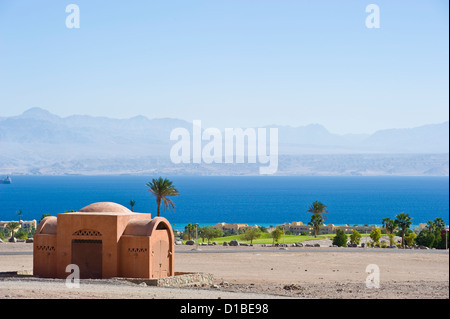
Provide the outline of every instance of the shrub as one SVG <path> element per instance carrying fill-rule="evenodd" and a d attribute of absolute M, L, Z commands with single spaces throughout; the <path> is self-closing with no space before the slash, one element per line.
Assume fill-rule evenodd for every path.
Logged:
<path fill-rule="evenodd" d="M 350 242 L 353 244 L 359 244 L 362 236 L 355 228 L 350 236 Z"/>
<path fill-rule="evenodd" d="M 395 244 L 395 235 L 394 233 L 390 233 L 388 234 L 389 240 L 390 246 L 396 245 Z"/>
<path fill-rule="evenodd" d="M 345 246 L 347 243 L 347 236 L 343 230 L 338 229 L 336 232 L 336 235 L 333 240 L 333 245 L 335 245 L 339 247 Z"/>
<path fill-rule="evenodd" d="M 379 242 L 381 238 L 381 233 L 380 229 L 376 228 L 372 230 L 369 236 L 370 236 L 370 237 L 379 247 Z"/>
<path fill-rule="evenodd" d="M 433 247 L 433 244 L 435 240 L 435 236 L 432 232 L 427 229 L 422 229 L 416 239 L 416 243 L 419 245 L 429 247 Z"/>
<path fill-rule="evenodd" d="M 26 240 L 28 238 L 27 234 L 27 230 L 26 232 L 23 228 L 20 228 L 14 235 L 15 238 L 22 240 Z"/>
<path fill-rule="evenodd" d="M 441 235 L 440 231 L 436 230 L 435 232 L 434 230 L 434 238 L 435 238 L 433 243 L 433 247 L 438 249 L 441 248 L 445 248 L 445 241 L 441 236 Z"/>
<path fill-rule="evenodd" d="M 412 231 L 409 235 L 405 236 L 405 240 L 408 246 L 411 247 L 414 245 L 415 238 L 418 236 L 413 232 Z"/>

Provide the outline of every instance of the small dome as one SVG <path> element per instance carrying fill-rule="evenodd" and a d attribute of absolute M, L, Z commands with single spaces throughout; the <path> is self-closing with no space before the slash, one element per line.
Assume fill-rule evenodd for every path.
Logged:
<path fill-rule="evenodd" d="M 102 212 L 121 213 L 131 213 L 131 211 L 127 208 L 119 204 L 112 202 L 98 202 L 89 205 L 79 210 L 79 212 Z"/>
<path fill-rule="evenodd" d="M 57 232 L 57 217 L 53 216 L 48 216 L 44 218 L 43 218 L 37 227 L 36 232 L 38 234 L 56 234 Z"/>

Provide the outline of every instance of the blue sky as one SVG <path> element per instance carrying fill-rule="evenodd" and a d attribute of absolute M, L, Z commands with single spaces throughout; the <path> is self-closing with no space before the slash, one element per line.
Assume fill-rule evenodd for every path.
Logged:
<path fill-rule="evenodd" d="M 237 0 L 93 1 L 45 1 L 1 0 L 0 5 L 0 116 L 16 115 L 31 107 L 41 107 L 61 116 L 80 114 L 125 118 L 141 115 L 151 118 L 170 117 L 188 120 L 200 119 L 205 127 L 258 127 L 272 124 L 296 126 L 319 122 L 334 133 L 371 133 L 379 129 L 409 127 L 448 121 L 449 85 L 448 1 L 362 1 Z M 366 29 L 366 5 L 376 3 L 380 9 L 380 29 Z M 73 3 L 80 7 L 80 29 L 66 28 L 66 6 Z"/>

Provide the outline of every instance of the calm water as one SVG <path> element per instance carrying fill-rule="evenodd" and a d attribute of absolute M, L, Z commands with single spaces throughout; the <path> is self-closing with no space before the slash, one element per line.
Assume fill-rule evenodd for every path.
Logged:
<path fill-rule="evenodd" d="M 266 176 L 244 177 L 184 177 L 174 176 L 169 178 L 180 192 L 180 196 L 174 198 L 177 211 L 161 212 L 177 228 L 183 228 L 187 223 L 214 224 L 218 222 L 258 224 L 267 226 L 294 221 L 308 222 L 311 216 L 306 212 L 310 204 L 317 199 L 327 205 L 329 211 L 327 223 L 338 225 L 347 224 L 381 224 L 382 217 L 394 218 L 397 213 L 405 212 L 412 216 L 414 225 L 439 217 L 449 224 L 449 177 L 274 177 Z M 136 200 L 135 211 L 156 214 L 156 203 L 145 185 L 152 177 L 134 176 L 57 176 L 16 176 L 11 185 L 0 185 L 0 220 L 18 220 L 17 210 L 22 210 L 24 220 L 39 219 L 44 212 L 54 215 L 69 210 L 78 210 L 91 203 L 102 201 L 113 201 L 128 207 L 131 199 Z"/>

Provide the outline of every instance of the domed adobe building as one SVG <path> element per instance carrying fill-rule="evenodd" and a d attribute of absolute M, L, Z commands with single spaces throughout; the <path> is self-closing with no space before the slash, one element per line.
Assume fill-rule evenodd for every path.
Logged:
<path fill-rule="evenodd" d="M 140 278 L 160 278 L 174 275 L 174 236 L 170 223 L 163 217 L 151 218 L 151 214 L 132 212 L 124 206 L 110 202 L 99 202 L 87 206 L 76 212 L 69 212 L 53 216 L 45 217 L 39 224 L 34 235 L 33 258 L 33 275 L 51 278 L 66 278 L 73 271 L 67 267 L 72 264 L 78 265 L 80 272 L 80 278 L 104 278 L 117 277 Z"/>

